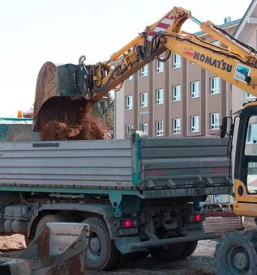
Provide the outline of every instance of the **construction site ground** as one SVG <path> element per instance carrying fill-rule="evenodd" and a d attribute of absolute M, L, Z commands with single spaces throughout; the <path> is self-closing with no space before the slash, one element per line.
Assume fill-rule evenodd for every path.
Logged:
<path fill-rule="evenodd" d="M 129 274 L 152 275 L 194 275 L 213 275 L 217 273 L 215 273 L 213 256 L 215 248 L 217 242 L 214 240 L 203 240 L 205 241 L 200 241 L 196 250 L 193 255 L 184 260 L 168 263 L 157 263 L 150 257 L 142 261 L 133 261 L 125 268 L 110 272 L 97 272 L 97 274 L 105 275 L 125 275 Z M 6 236 L 0 236 L 0 248 L 1 254 L 15 249 L 21 249 L 26 247 L 23 235 L 18 235 Z M 92 274 L 96 274 L 95 272 L 87 272 L 88 275 Z"/>

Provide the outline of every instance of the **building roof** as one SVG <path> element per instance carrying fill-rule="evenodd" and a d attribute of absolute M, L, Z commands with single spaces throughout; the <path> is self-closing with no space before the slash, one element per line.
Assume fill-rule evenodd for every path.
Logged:
<path fill-rule="evenodd" d="M 249 20 L 250 17 L 257 17 L 257 0 L 252 0 L 252 1 L 245 13 L 240 23 L 237 27 L 234 33 L 235 38 L 236 38 L 242 41 L 243 42 L 248 36 L 251 31 L 253 24 L 250 23 Z"/>
<path fill-rule="evenodd" d="M 227 27 L 235 26 L 240 24 L 242 20 L 242 17 L 241 19 L 237 19 L 226 23 L 224 23 L 220 25 L 219 24 L 219 28 L 224 29 L 229 28 Z M 201 31 L 194 33 L 195 36 L 201 36 L 206 34 L 205 32 Z"/>
<path fill-rule="evenodd" d="M 31 118 L 6 118 L 0 117 L 0 125 L 3 124 L 31 124 L 33 123 L 33 119 Z"/>

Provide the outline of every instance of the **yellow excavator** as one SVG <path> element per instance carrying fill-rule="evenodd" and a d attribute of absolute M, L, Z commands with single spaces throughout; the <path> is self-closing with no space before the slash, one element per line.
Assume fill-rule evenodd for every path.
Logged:
<path fill-rule="evenodd" d="M 257 97 L 257 53 L 255 49 L 241 42 L 211 22 L 201 22 L 192 16 L 188 10 L 179 7 L 175 7 L 155 23 L 149 26 L 132 41 L 111 56 L 108 61 L 86 66 L 84 55 L 80 58 L 78 64 L 72 64 L 56 65 L 51 62 L 46 62 L 42 67 L 38 76 L 34 112 L 34 131 L 41 131 L 43 126 L 54 118 L 61 122 L 73 121 L 79 118 L 83 109 L 91 110 L 96 102 L 103 99 L 111 90 L 119 90 L 126 79 L 156 58 L 163 62 L 167 61 L 172 53 L 179 54 L 186 59 L 192 62 L 252 95 Z M 257 217 L 257 188 L 254 190 L 254 185 L 257 163 L 257 132 L 255 127 L 257 122 L 257 102 L 253 101 L 243 106 L 234 118 L 225 117 L 222 122 L 220 134 L 221 137 L 228 136 L 230 141 L 229 151 L 231 156 L 233 136 L 236 138 L 235 155 L 233 159 L 234 175 L 234 198 L 236 202 L 233 209 L 237 215 L 242 216 Z M 229 233 L 220 239 L 215 252 L 215 263 L 218 274 L 248 274 L 257 274 L 257 231 L 241 231 L 239 232 Z M 203 31 L 219 41 L 225 46 L 216 46 L 180 29 L 187 19 L 191 19 L 200 26 Z"/>

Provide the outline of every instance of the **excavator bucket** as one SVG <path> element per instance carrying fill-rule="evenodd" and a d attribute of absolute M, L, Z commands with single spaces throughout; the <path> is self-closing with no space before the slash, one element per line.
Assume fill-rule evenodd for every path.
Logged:
<path fill-rule="evenodd" d="M 55 223 L 48 223 L 44 229 L 38 234 L 28 247 L 29 248 L 23 250 L 2 254 L 0 258 L 0 274 L 7 275 L 54 275 L 58 274 L 67 275 L 85 275 L 85 265 L 84 263 L 87 251 L 89 236 L 89 226 L 84 223 L 62 223 L 57 222 Z"/>
<path fill-rule="evenodd" d="M 42 127 L 50 121 L 56 121 L 71 124 L 75 121 L 80 121 L 80 119 L 83 114 L 82 109 L 89 108 L 90 105 L 88 100 L 83 92 L 83 88 L 81 86 L 84 81 L 80 78 L 84 77 L 82 70 L 84 65 L 75 65 L 71 64 L 57 65 L 47 61 L 42 67 L 39 72 L 37 80 L 36 89 L 34 108 L 33 131 L 40 131 Z"/>

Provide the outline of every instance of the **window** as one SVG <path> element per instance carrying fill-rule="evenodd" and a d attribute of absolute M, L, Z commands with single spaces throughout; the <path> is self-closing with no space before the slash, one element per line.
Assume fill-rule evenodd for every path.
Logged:
<path fill-rule="evenodd" d="M 191 116 L 191 132 L 199 132 L 200 129 L 199 124 L 199 116 Z"/>
<path fill-rule="evenodd" d="M 176 69 L 181 67 L 181 56 L 177 54 L 173 54 L 173 69 Z"/>
<path fill-rule="evenodd" d="M 164 70 L 164 62 L 162 62 L 158 60 L 157 61 L 157 73 L 163 72 Z"/>
<path fill-rule="evenodd" d="M 165 90 L 162 89 L 158 89 L 157 91 L 156 89 L 156 93 L 157 101 L 156 99 L 157 104 L 163 104 L 164 102 L 164 95 L 163 91 Z"/>
<path fill-rule="evenodd" d="M 140 94 L 141 106 L 142 107 L 147 107 L 148 103 L 148 96 L 147 92 L 144 92 Z"/>
<path fill-rule="evenodd" d="M 214 77 L 212 78 L 211 79 L 211 94 L 216 94 L 220 93 L 220 78 L 218 77 Z"/>
<path fill-rule="evenodd" d="M 181 99 L 181 85 L 175 85 L 177 86 L 173 86 L 172 89 L 172 97 L 173 101 L 180 101 Z"/>
<path fill-rule="evenodd" d="M 218 113 L 211 113 L 210 116 L 210 128 L 211 130 L 215 130 L 219 129 L 220 123 L 220 114 Z"/>
<path fill-rule="evenodd" d="M 141 69 L 140 71 L 141 77 L 144 77 L 148 75 L 148 65 L 146 65 L 142 68 Z"/>
<path fill-rule="evenodd" d="M 256 98 L 254 96 L 249 93 L 245 93 L 245 99 L 251 99 Z"/>
<path fill-rule="evenodd" d="M 220 46 L 220 41 L 216 41 L 212 42 L 214 44 L 212 45 L 219 46 Z"/>
<path fill-rule="evenodd" d="M 191 89 L 191 98 L 198 98 L 200 93 L 200 81 L 195 81 L 197 82 L 191 82 L 191 86 L 190 91 Z"/>
<path fill-rule="evenodd" d="M 126 108 L 127 110 L 131 110 L 133 107 L 133 96 L 127 96 L 126 99 Z"/>
<path fill-rule="evenodd" d="M 132 75 L 128 77 L 127 80 L 132 80 L 133 79 L 133 75 Z"/>
<path fill-rule="evenodd" d="M 164 134 L 164 130 L 163 126 L 164 128 L 163 121 L 157 121 L 156 124 L 156 135 L 159 136 L 163 136 Z"/>
<path fill-rule="evenodd" d="M 148 133 L 148 124 L 147 123 L 143 123 L 142 126 L 142 131 L 145 132 L 143 133 L 147 135 Z"/>
<path fill-rule="evenodd" d="M 126 125 L 125 129 L 126 133 L 126 134 L 130 134 L 132 132 L 133 128 L 133 126 L 131 125 Z"/>
<path fill-rule="evenodd" d="M 181 118 L 175 118 L 177 119 L 172 119 L 172 124 L 173 134 L 180 134 L 181 132 Z"/>

